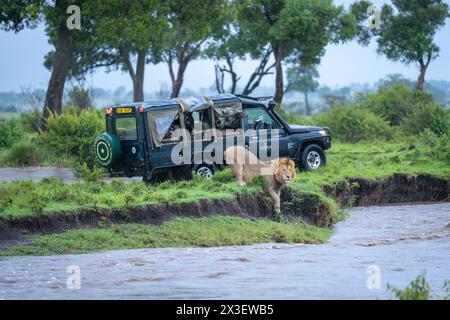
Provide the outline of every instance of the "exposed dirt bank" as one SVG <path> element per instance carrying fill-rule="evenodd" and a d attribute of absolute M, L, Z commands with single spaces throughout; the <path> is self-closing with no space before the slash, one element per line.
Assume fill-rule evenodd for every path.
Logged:
<path fill-rule="evenodd" d="M 246 195 L 238 194 L 234 199 L 218 200 L 202 200 L 187 204 L 161 204 L 111 210 L 98 208 L 72 212 L 66 212 L 17 218 L 12 220 L 0 219 L 0 240 L 16 239 L 24 234 L 58 232 L 66 229 L 124 223 L 139 223 L 156 225 L 175 217 L 198 217 L 212 215 L 231 215 L 250 218 L 270 218 L 274 216 L 270 201 L 260 193 Z M 324 188 L 325 193 L 336 200 L 341 206 L 365 206 L 381 204 L 450 201 L 450 181 L 426 175 L 413 176 L 401 174 L 397 174 L 374 182 L 363 178 L 351 178 L 332 186 L 328 186 Z M 308 223 L 323 227 L 328 227 L 336 223 L 336 215 L 329 204 L 321 200 L 319 196 L 297 192 L 287 189 L 282 194 L 282 211 L 289 215 L 299 216 Z"/>
<path fill-rule="evenodd" d="M 428 175 L 417 175 L 417 176 L 402 174 L 395 174 L 386 178 L 373 181 L 362 178 L 350 178 L 331 186 L 326 186 L 324 190 L 326 194 L 334 199 L 339 204 L 344 207 L 359 206 L 369 206 L 383 204 L 406 203 L 429 202 L 446 202 L 450 201 L 450 180 L 435 177 Z"/>

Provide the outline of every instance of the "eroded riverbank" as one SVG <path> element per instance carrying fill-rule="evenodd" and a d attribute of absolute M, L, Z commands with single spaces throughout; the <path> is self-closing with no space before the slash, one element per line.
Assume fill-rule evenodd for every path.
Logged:
<path fill-rule="evenodd" d="M 8 218 L 0 217 L 0 241 L 9 241 L 20 238 L 24 234 L 47 233 L 61 232 L 67 230 L 109 224 L 139 223 L 149 225 L 159 225 L 165 221 L 178 217 L 201 217 L 213 215 L 229 215 L 247 218 L 273 218 L 274 214 L 271 204 L 261 192 L 235 192 L 226 198 L 220 199 L 200 199 L 195 201 L 182 203 L 171 203 L 166 201 L 142 205 L 129 205 L 122 207 L 109 209 L 98 206 L 77 209 L 36 214 L 30 214 Z M 282 211 L 287 215 L 301 218 L 304 222 L 320 227 L 330 227 L 338 220 L 337 213 L 338 207 L 334 201 L 345 207 L 399 203 L 430 202 L 444 202 L 450 200 L 450 180 L 427 175 L 394 174 L 390 176 L 376 180 L 369 180 L 361 178 L 350 178 L 332 185 L 323 187 L 323 193 L 317 191 L 313 193 L 304 192 L 298 187 L 290 189 L 285 189 L 282 193 Z"/>
<path fill-rule="evenodd" d="M 178 249 L 174 248 L 156 249 L 123 250 L 81 255 L 0 258 L 0 299 L 49 299 L 53 298 L 76 299 L 170 299 L 237 299 L 241 298 L 256 299 L 362 299 L 391 298 L 386 289 L 387 282 L 402 289 L 423 270 L 427 270 L 427 278 L 437 295 L 445 280 L 450 278 L 450 202 L 440 204 L 388 206 L 352 209 L 348 218 L 336 225 L 334 235 L 327 244 L 319 245 L 292 245 L 268 244 L 234 247 Z M 69 266 L 78 266 L 81 273 L 81 289 L 69 290 L 66 284 Z M 367 269 L 371 266 L 378 266 L 380 271 L 380 288 L 371 289 L 367 287 Z"/>

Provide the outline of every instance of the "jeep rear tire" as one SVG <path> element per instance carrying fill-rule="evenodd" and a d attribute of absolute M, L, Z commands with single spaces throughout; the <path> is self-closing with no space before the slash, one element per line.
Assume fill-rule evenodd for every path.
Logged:
<path fill-rule="evenodd" d="M 93 146 L 94 146 L 94 153 L 99 164 L 105 167 L 109 166 L 119 159 L 121 154 L 121 147 L 119 142 L 115 135 L 112 135 L 108 133 L 102 133 L 95 138 Z"/>
<path fill-rule="evenodd" d="M 200 164 L 196 164 L 198 165 L 194 165 L 192 169 L 193 174 L 200 176 L 205 177 L 208 179 L 211 179 L 217 169 L 214 165 Z"/>
<path fill-rule="evenodd" d="M 307 146 L 306 146 L 301 155 L 299 163 L 302 168 L 309 171 L 313 171 L 318 169 L 326 164 L 326 157 L 324 152 L 320 146 L 316 144 L 311 144 Z"/>

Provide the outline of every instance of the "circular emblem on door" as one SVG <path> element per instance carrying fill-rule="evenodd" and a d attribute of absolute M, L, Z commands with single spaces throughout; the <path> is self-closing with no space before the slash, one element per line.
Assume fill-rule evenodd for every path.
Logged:
<path fill-rule="evenodd" d="M 136 152 L 136 148 L 134 147 L 133 146 L 131 150 L 134 155 Z"/>

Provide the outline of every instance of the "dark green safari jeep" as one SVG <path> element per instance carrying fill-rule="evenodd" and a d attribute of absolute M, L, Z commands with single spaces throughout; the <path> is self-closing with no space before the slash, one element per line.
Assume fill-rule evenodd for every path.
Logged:
<path fill-rule="evenodd" d="M 154 100 L 145 102 L 114 106 L 105 109 L 106 125 L 106 132 L 96 137 L 93 145 L 98 162 L 107 169 L 111 176 L 142 176 L 144 180 L 188 177 L 193 173 L 209 177 L 226 165 L 223 156 L 224 149 L 232 145 L 243 145 L 264 161 L 280 157 L 288 157 L 295 160 L 298 165 L 307 170 L 315 170 L 326 164 L 325 150 L 331 147 L 331 129 L 311 126 L 288 125 L 275 111 L 275 103 L 269 98 L 255 98 L 237 95 L 222 94 L 217 96 L 182 99 Z"/>

